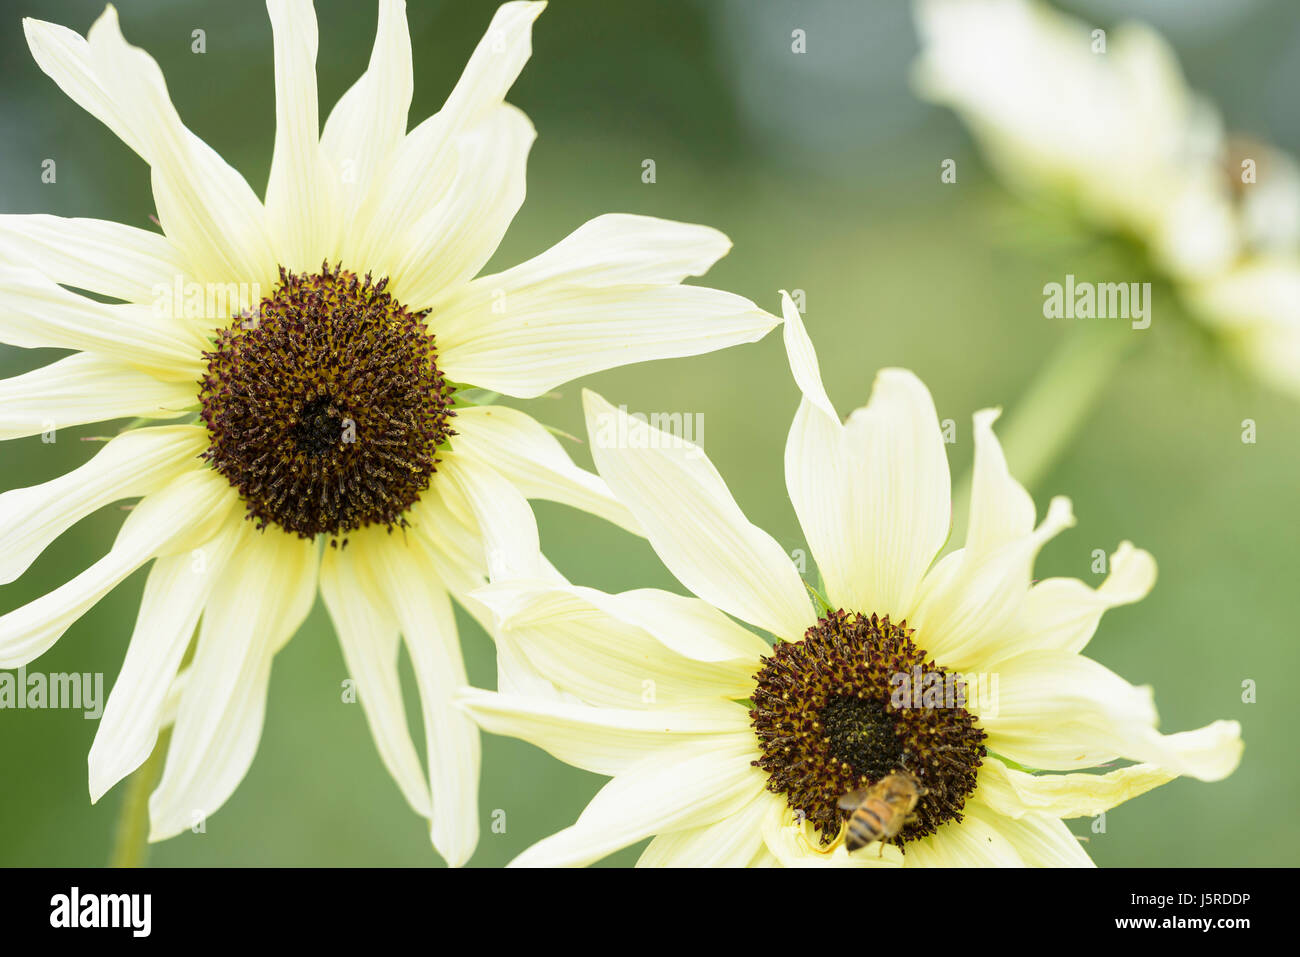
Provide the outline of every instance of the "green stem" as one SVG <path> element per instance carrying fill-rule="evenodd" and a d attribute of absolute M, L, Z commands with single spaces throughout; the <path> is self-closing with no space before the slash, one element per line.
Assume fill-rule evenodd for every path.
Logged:
<path fill-rule="evenodd" d="M 118 818 L 110 866 L 121 868 L 136 868 L 146 866 L 149 850 L 148 838 L 149 828 L 148 799 L 160 776 L 170 734 L 170 727 L 161 732 L 153 752 L 129 779 L 125 796 Z"/>
<path fill-rule="evenodd" d="M 996 429 L 1012 475 L 1031 492 L 1053 467 L 1098 400 L 1113 374 L 1129 351 L 1136 346 L 1143 332 L 1090 323 L 1069 336 L 1039 373 L 1010 415 Z M 953 499 L 953 528 L 964 531 L 968 519 L 972 478 L 969 472 L 955 487 Z"/>

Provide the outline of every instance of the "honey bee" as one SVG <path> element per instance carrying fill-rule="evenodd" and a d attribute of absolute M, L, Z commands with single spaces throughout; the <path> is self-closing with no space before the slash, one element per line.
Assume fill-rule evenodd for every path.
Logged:
<path fill-rule="evenodd" d="M 913 813 L 923 792 L 921 785 L 910 773 L 903 771 L 890 774 L 868 788 L 853 791 L 841 797 L 838 802 L 839 808 L 850 812 L 845 837 L 845 846 L 850 853 L 874 841 L 880 841 L 882 856 L 884 844 L 894 838 L 913 817 Z"/>

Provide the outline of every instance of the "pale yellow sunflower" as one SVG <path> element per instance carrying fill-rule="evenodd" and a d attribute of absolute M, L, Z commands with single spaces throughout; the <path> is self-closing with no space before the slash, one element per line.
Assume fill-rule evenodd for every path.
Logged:
<path fill-rule="evenodd" d="M 643 527 L 656 554 L 695 598 L 652 589 L 612 594 L 563 582 L 541 562 L 531 533 L 517 536 L 519 581 L 499 580 L 475 593 L 499 618 L 498 639 L 509 653 L 500 693 L 468 689 L 458 700 L 486 730 L 531 741 L 565 762 L 612 777 L 570 827 L 530 847 L 517 865 L 584 865 L 650 837 L 642 865 L 1085 866 L 1091 862 L 1064 820 L 1101 812 L 1181 775 L 1216 781 L 1232 772 L 1243 751 L 1238 723 L 1219 720 L 1196 731 L 1160 734 L 1151 687 L 1136 687 L 1082 653 L 1107 609 L 1143 599 L 1156 580 L 1151 555 L 1124 541 L 1110 558 L 1109 575 L 1095 590 L 1074 579 L 1031 580 L 1034 558 L 1045 542 L 1074 523 L 1069 500 L 1055 497 L 1038 525 L 1031 496 L 1011 476 L 992 428 L 997 410 L 976 412 L 974 483 L 965 547 L 939 559 L 951 522 L 949 472 L 940 424 L 929 391 L 914 374 L 898 368 L 880 371 L 869 403 L 841 421 L 822 386 L 816 357 L 797 310 L 786 296 L 784 329 L 793 375 L 803 394 L 786 446 L 786 486 L 824 584 L 824 595 L 806 586 L 786 548 L 747 520 L 701 448 L 635 419 L 586 392 L 588 427 L 598 471 Z M 920 800 L 893 834 L 850 853 L 841 798 L 904 773 L 914 780 Z M 1140 763 L 1094 774 L 1119 758 Z"/>
<path fill-rule="evenodd" d="M 430 820 L 432 844 L 453 865 L 466 861 L 477 843 L 478 731 L 450 702 L 465 677 L 451 602 L 485 580 L 491 549 L 481 528 L 483 515 L 529 515 L 524 496 L 557 500 L 635 527 L 600 479 L 576 467 L 549 432 L 522 411 L 480 403 L 488 393 L 533 398 L 578 375 L 637 361 L 695 354 L 759 338 L 779 321 L 740 296 L 680 283 L 704 272 L 730 248 L 725 236 L 710 228 L 630 215 L 600 215 L 543 253 L 504 272 L 479 276 L 525 198 L 525 163 L 535 132 L 526 116 L 503 99 L 531 54 L 531 27 L 545 4 L 514 2 L 501 6 L 441 110 L 407 131 L 414 78 L 404 3 L 383 0 L 370 65 L 320 126 L 316 86 L 317 24 L 309 0 L 268 0 L 275 56 L 276 137 L 265 199 L 179 119 L 156 61 L 125 40 L 110 6 L 85 35 L 31 18 L 23 24 L 36 63 L 71 97 L 149 163 L 161 233 L 111 222 L 28 214 L 0 216 L 0 343 L 73 351 L 64 359 L 0 384 L 0 436 L 7 439 L 126 416 L 139 420 L 83 465 L 57 480 L 0 495 L 0 581 L 13 581 L 64 530 L 108 502 L 141 496 L 110 551 L 60 588 L 0 618 L 0 667 L 19 667 L 41 656 L 86 611 L 132 572 L 153 560 L 134 632 L 89 755 L 90 798 L 96 800 L 149 756 L 163 727 L 173 725 L 165 769 L 149 803 L 152 840 L 174 836 L 217 810 L 244 778 L 260 739 L 272 661 L 322 594 L 381 756 L 413 810 Z M 405 645 L 418 683 L 426 743 L 418 749 L 408 727 L 398 675 L 399 645 Z"/>

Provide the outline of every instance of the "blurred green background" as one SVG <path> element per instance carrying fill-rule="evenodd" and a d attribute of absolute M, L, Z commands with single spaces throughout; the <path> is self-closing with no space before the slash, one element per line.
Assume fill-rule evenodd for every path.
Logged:
<path fill-rule="evenodd" d="M 793 0 L 611 4 L 588 0 L 554 0 L 535 28 L 533 57 L 510 96 L 537 124 L 527 200 L 492 265 L 499 268 L 537 253 L 595 214 L 620 210 L 706 223 L 728 232 L 736 247 L 706 278 L 778 312 L 778 288 L 805 289 L 808 323 L 829 392 L 842 413 L 864 403 L 877 368 L 903 364 L 920 374 L 959 433 L 949 452 L 955 476 L 970 464 L 972 411 L 1015 402 L 1071 327 L 1042 317 L 1042 284 L 1124 254 L 1086 239 L 1040 242 L 1065 226 L 1033 222 L 991 177 L 957 119 L 914 98 L 906 74 L 917 45 L 905 5 Z M 1059 463 L 1033 491 L 1041 512 L 1051 493 L 1071 495 L 1080 524 L 1047 547 L 1035 572 L 1095 582 L 1090 553 L 1130 538 L 1156 555 L 1161 578 L 1147 601 L 1108 613 L 1089 653 L 1135 683 L 1152 683 L 1166 732 L 1233 717 L 1243 723 L 1247 750 L 1239 772 L 1217 785 L 1181 780 L 1114 811 L 1086 848 L 1100 865 L 1300 865 L 1300 818 L 1291 813 L 1300 778 L 1294 743 L 1297 709 L 1284 685 L 1297 666 L 1300 434 L 1296 404 L 1241 377 L 1186 328 L 1168 296 L 1156 300 L 1154 322 Z M 321 604 L 276 661 L 262 746 L 245 782 L 199 835 L 185 834 L 153 848 L 156 865 L 433 865 L 441 862 L 375 754 L 360 708 L 339 702 L 345 666 Z M 712 355 L 613 370 L 562 388 L 562 396 L 523 404 L 544 421 L 580 435 L 579 387 L 588 386 L 633 410 L 704 413 L 704 445 L 750 518 L 792 550 L 806 547 L 783 488 L 782 452 L 797 399 L 778 333 L 759 343 Z M 94 0 L 1 2 L 0 210 L 97 217 L 147 227 L 153 207 L 146 165 L 41 74 L 27 53 L 19 18 L 33 14 L 84 32 L 103 7 Z M 274 133 L 271 34 L 262 4 L 128 0 L 118 3 L 125 35 L 159 60 L 182 118 L 263 191 Z M 0 711 L 0 865 L 97 865 L 107 860 L 124 784 L 90 806 L 85 761 L 96 726 L 76 711 Z M 1176 45 L 1191 83 L 1221 104 L 1231 127 L 1300 153 L 1300 6 L 1286 0 L 1227 3 L 1143 3 L 1143 14 Z M 515 740 L 486 737 L 481 792 L 483 834 L 472 865 L 498 865 L 572 820 L 603 781 Z M 605 589 L 676 587 L 645 544 L 593 518 L 539 502 L 544 547 L 571 579 Z M 411 125 L 438 108 L 495 9 L 493 3 L 409 2 L 416 82 Z M 145 574 L 140 571 L 71 628 L 34 671 L 102 671 L 110 687 L 125 650 Z M 321 115 L 366 67 L 376 18 L 371 3 L 319 0 Z M 0 595 L 3 613 L 61 584 L 106 550 L 123 516 L 112 506 L 78 524 Z M 31 485 L 68 471 L 95 451 L 77 436 L 110 432 L 103 424 L 0 445 L 0 489 Z M 491 641 L 461 617 L 471 681 L 494 687 Z M 58 352 L 0 347 L 0 375 L 11 376 L 54 360 Z M 1108 27 L 1127 3 L 1070 6 Z M 958 160 L 958 185 L 939 184 L 940 161 Z M 58 183 L 40 183 L 40 162 L 57 158 Z M 1258 444 L 1240 442 L 1242 419 L 1257 420 Z M 807 30 L 807 54 L 791 54 L 792 29 Z M 190 53 L 192 29 L 207 31 L 207 54 Z M 1258 682 L 1258 703 L 1241 703 L 1243 680 Z M 493 810 L 507 812 L 506 834 L 490 832 Z M 657 183 L 642 183 L 642 160 L 656 162 Z M 609 860 L 634 862 L 636 848 Z"/>

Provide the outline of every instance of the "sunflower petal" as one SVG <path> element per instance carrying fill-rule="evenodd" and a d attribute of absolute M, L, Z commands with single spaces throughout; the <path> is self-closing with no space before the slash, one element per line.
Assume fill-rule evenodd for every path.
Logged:
<path fill-rule="evenodd" d="M 766 801 L 759 799 L 733 814 L 711 825 L 655 835 L 637 862 L 637 867 L 692 867 L 731 868 L 748 867 L 761 850 L 765 849 L 762 821 L 767 811 Z"/>
<path fill-rule="evenodd" d="M 1164 735 L 1156 730 L 1157 718 L 1150 686 L 1134 687 L 1105 667 L 1079 655 L 1062 651 L 1035 651 L 997 663 L 998 687 L 995 701 L 979 707 L 981 724 L 988 733 L 990 749 L 1026 766 L 1052 770 L 1066 770 L 1097 766 L 1119 757 L 1154 764 L 1173 772 L 1207 780 L 1218 780 L 1233 772 L 1243 751 L 1238 722 L 1220 720 L 1197 730 Z"/>
<path fill-rule="evenodd" d="M 678 285 L 683 274 L 699 275 L 730 246 L 724 235 L 704 227 L 639 216 L 604 216 L 591 221 L 542 255 L 502 273 L 478 278 L 437 306 L 434 327 L 448 372 L 456 379 L 518 397 L 534 397 L 581 375 L 639 361 L 695 355 L 761 338 L 779 321 L 745 298 L 714 289 Z"/>
<path fill-rule="evenodd" d="M 978 792 L 983 801 L 1001 814 L 1014 818 L 1037 812 L 1060 818 L 1093 817 L 1174 779 L 1177 773 L 1149 764 L 1139 764 L 1100 774 L 1030 774 L 1010 768 L 990 757 L 981 765 Z"/>
<path fill-rule="evenodd" d="M 618 603 L 594 589 L 544 581 L 512 580 L 477 589 L 472 595 L 494 611 L 501 637 L 513 643 L 532 668 L 562 691 L 587 703 L 606 707 L 655 710 L 709 709 L 731 714 L 734 699 L 744 698 L 752 689 L 756 659 L 748 656 L 719 661 L 704 661 L 685 657 L 669 647 L 644 628 L 617 617 Z"/>
<path fill-rule="evenodd" d="M 93 458 L 80 467 L 40 485 L 0 493 L 0 583 L 8 583 L 21 575 L 51 542 L 79 520 L 113 501 L 152 493 L 186 472 L 197 471 L 197 457 L 207 445 L 203 429 L 183 424 L 131 430 L 110 440 Z"/>
<path fill-rule="evenodd" d="M 202 823 L 229 798 L 250 767 L 261 734 L 272 659 L 305 618 L 316 594 L 318 557 L 315 543 L 272 528 L 259 532 L 245 522 L 243 540 L 236 546 L 239 559 L 224 568 L 205 610 L 196 649 L 178 711 L 162 777 L 149 802 L 152 841 L 162 840 Z"/>
<path fill-rule="evenodd" d="M 651 756 L 610 780 L 595 796 L 574 825 L 535 844 L 516 858 L 509 866 L 584 866 L 651 835 L 713 824 L 746 807 L 762 792 L 766 777 L 750 764 L 754 756 L 753 737 L 730 736 L 712 740 L 685 743 Z"/>
<path fill-rule="evenodd" d="M 41 214 L 19 215 L 0 215 L 0 250 L 8 261 L 26 261 L 53 282 L 138 304 L 152 304 L 159 295 L 159 286 L 169 290 L 186 271 L 183 259 L 164 235 L 113 222 L 86 218 L 70 218 Z"/>
<path fill-rule="evenodd" d="M 165 382 L 118 362 L 87 353 L 76 353 L 27 373 L 0 381 L 0 441 L 91 423 L 123 418 L 168 419 L 183 415 L 197 405 L 194 384 L 186 382 Z"/>
<path fill-rule="evenodd" d="M 961 670 L 983 667 L 999 652 L 1029 594 L 1033 564 L 1038 552 L 1048 541 L 1075 523 L 1070 500 L 1060 495 L 1052 500 L 1042 523 L 1029 534 L 1014 538 L 987 554 L 960 550 L 944 557 L 926 577 L 910 624 L 925 638 L 927 651 L 950 668 Z"/>
<path fill-rule="evenodd" d="M 184 473 L 141 501 L 126 519 L 110 551 L 81 574 L 48 594 L 0 617 L 0 668 L 15 668 L 30 662 L 54 644 L 71 625 L 136 569 L 154 557 L 178 553 L 209 540 L 237 499 L 229 484 L 212 473 L 195 470 Z"/>
<path fill-rule="evenodd" d="M 584 405 L 593 454 L 600 475 L 634 515 L 661 560 L 689 590 L 721 610 L 787 639 L 798 639 L 815 620 L 810 600 L 788 554 L 773 538 L 746 519 L 717 471 L 699 446 L 655 429 L 615 408 L 594 393 L 584 390 Z"/>
<path fill-rule="evenodd" d="M 310 0 L 268 0 L 275 49 L 276 134 L 265 204 L 266 225 L 273 242 L 279 264 L 294 271 L 317 270 L 324 256 L 335 250 L 339 226 L 336 173 L 331 169 L 320 148 L 316 63 L 318 43 L 316 16 Z"/>
<path fill-rule="evenodd" d="M 381 0 L 374 46 L 366 71 L 338 102 L 329 115 L 320 138 L 321 151 L 339 174 L 340 192 L 339 199 L 344 229 L 342 255 L 345 261 L 357 261 L 348 245 L 353 232 L 351 226 L 380 179 L 386 172 L 405 135 L 413 89 L 412 54 L 404 0 Z"/>
<path fill-rule="evenodd" d="M 64 289 L 35 270 L 24 266 L 4 265 L 0 267 L 0 342 L 24 348 L 60 348 L 86 351 L 135 367 L 163 380 L 195 382 L 203 369 L 202 352 L 207 343 L 197 329 L 157 317 L 150 307 L 133 304 L 102 304 Z"/>
<path fill-rule="evenodd" d="M 388 252 L 382 254 L 396 295 L 403 301 L 421 306 L 435 304 L 442 291 L 460 286 L 479 272 L 495 251 L 524 200 L 526 189 L 526 160 L 537 133 L 528 118 L 515 107 L 501 106 L 479 125 L 455 136 L 452 145 L 456 158 L 456 174 L 450 188 L 415 221 L 406 235 L 394 235 Z M 463 374 L 457 365 L 454 344 L 439 336 L 440 364 L 455 380 L 493 388 Z M 440 332 L 437 319 L 431 321 L 435 336 Z M 437 305 L 435 315 L 441 314 L 442 306 Z"/>
<path fill-rule="evenodd" d="M 168 237 L 185 253 L 192 272 L 199 281 L 269 283 L 274 279 L 276 261 L 265 231 L 265 212 L 243 176 L 182 124 L 168 94 L 161 70 L 149 54 L 125 42 L 114 7 L 109 6 L 87 33 L 87 67 L 131 132 L 128 141 L 150 165 L 158 216 Z"/>
<path fill-rule="evenodd" d="M 904 859 L 904 867 L 1023 867 L 1028 865 L 1012 842 L 999 828 L 1001 817 L 991 812 L 985 812 L 972 802 L 967 805 L 961 822 L 952 821 L 942 826 L 936 833 L 907 844 Z"/>
<path fill-rule="evenodd" d="M 398 670 L 399 629 L 387 606 L 378 600 L 377 585 L 370 575 L 367 562 L 357 556 L 370 536 L 353 533 L 346 550 L 329 549 L 322 558 L 320 574 L 321 595 L 336 630 L 349 674 L 357 685 L 358 697 L 381 759 L 415 813 L 427 818 L 432 815 L 432 804 L 427 781 L 408 726 Z"/>
<path fill-rule="evenodd" d="M 524 496 L 560 502 L 601 517 L 635 533 L 639 530 L 631 513 L 614 498 L 604 481 L 574 464 L 557 439 L 529 415 L 508 407 L 494 405 L 459 409 L 457 413 L 456 455 L 471 457 L 485 463 L 518 488 Z"/>
<path fill-rule="evenodd" d="M 400 142 L 384 180 L 371 194 L 355 246 L 359 260 L 370 262 L 393 279 L 400 298 L 415 308 L 423 308 L 448 275 L 472 276 L 471 262 L 491 255 L 522 198 L 522 167 L 532 140 L 531 123 L 502 100 L 531 54 L 531 26 L 546 4 L 513 2 L 499 8 L 442 110 L 417 126 Z M 447 228 L 456 227 L 455 237 L 465 240 L 455 250 L 447 244 L 451 238 L 430 234 L 436 218 Z M 451 250 L 451 270 L 429 258 L 436 249 Z M 470 228 L 476 207 L 485 218 L 485 229 L 476 235 Z M 455 197 L 452 186 L 458 183 L 463 190 L 476 183 L 483 189 Z M 483 175 L 476 175 L 473 163 L 488 163 Z M 409 273 L 412 282 L 405 288 L 397 277 Z"/>
<path fill-rule="evenodd" d="M 565 763 L 600 774 L 613 776 L 635 765 L 653 751 L 724 734 L 746 735 L 749 731 L 749 720 L 743 707 L 733 706 L 731 713 L 684 708 L 680 710 L 595 707 L 583 703 L 543 700 L 528 696 L 503 694 L 470 688 L 457 693 L 456 702 L 487 732 L 519 738 L 543 749 Z"/>
<path fill-rule="evenodd" d="M 478 793 L 480 754 L 479 730 L 453 702 L 454 692 L 468 683 L 451 603 L 442 584 L 430 576 L 428 552 L 417 538 L 403 547 L 391 541 L 380 542 L 373 536 L 363 552 L 378 592 L 395 614 L 413 667 L 421 700 L 432 799 L 431 838 L 434 846 L 453 867 L 467 862 L 478 841 Z"/>
<path fill-rule="evenodd" d="M 193 553 L 182 553 L 158 559 L 149 573 L 127 653 L 104 710 L 89 755 L 89 784 L 92 803 L 143 763 L 155 747 L 159 731 L 168 720 L 168 698 L 181 663 L 217 577 L 221 574 L 245 523 L 241 515 L 230 515 L 216 535 Z"/>

